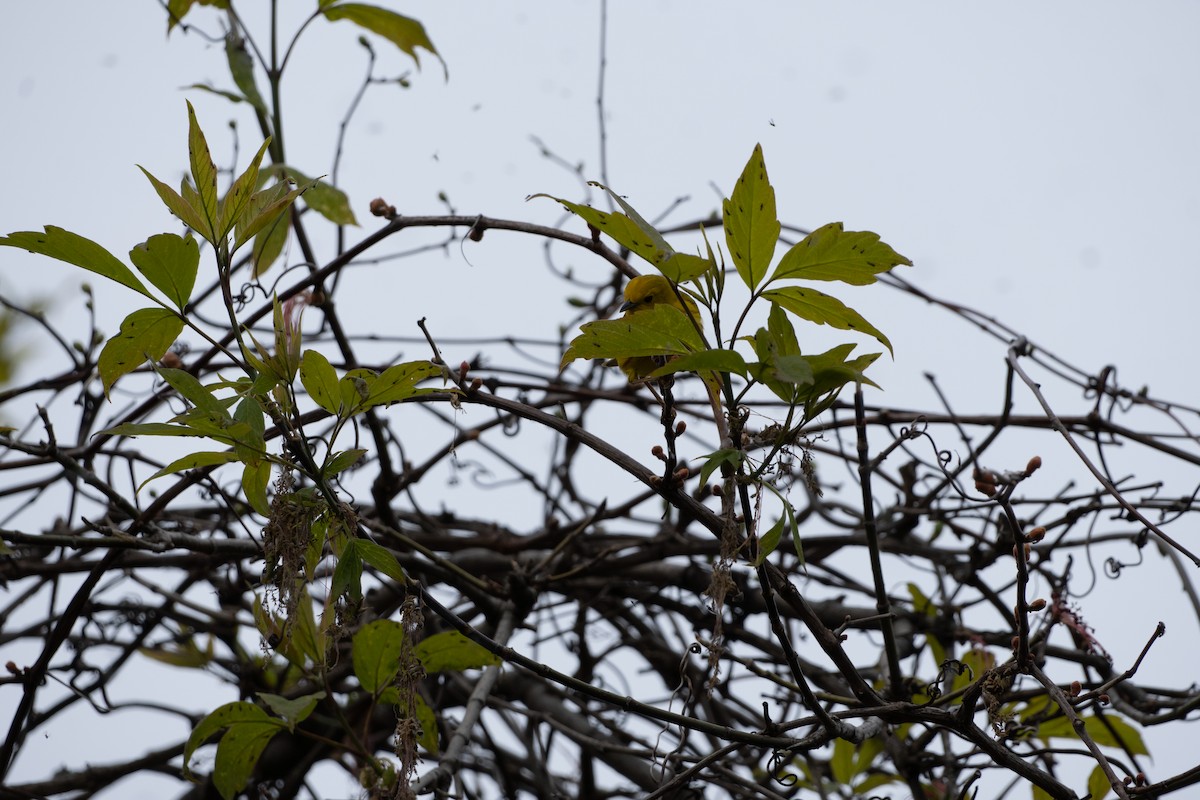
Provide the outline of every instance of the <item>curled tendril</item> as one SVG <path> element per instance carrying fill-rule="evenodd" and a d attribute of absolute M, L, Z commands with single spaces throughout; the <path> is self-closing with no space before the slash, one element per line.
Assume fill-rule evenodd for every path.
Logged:
<path fill-rule="evenodd" d="M 1146 542 L 1134 540 L 1138 547 L 1138 560 L 1133 562 L 1123 562 L 1114 557 L 1109 557 L 1105 562 L 1105 573 L 1107 577 L 1114 579 L 1118 578 L 1124 569 L 1140 566 L 1144 561 L 1144 555 L 1141 550 Z M 1138 539 L 1143 539 L 1147 531 L 1143 531 L 1138 537 Z"/>
<path fill-rule="evenodd" d="M 774 781 L 785 787 L 789 788 L 798 784 L 800 777 L 794 773 L 781 771 L 783 766 L 791 760 L 791 754 L 783 751 L 775 751 L 768 761 L 768 771 Z"/>
<path fill-rule="evenodd" d="M 501 415 L 502 432 L 509 437 L 514 437 L 518 435 L 520 431 L 520 419 L 516 416 L 511 414 Z"/>
<path fill-rule="evenodd" d="M 904 426 L 900 428 L 900 438 L 903 439 L 913 440 L 926 435 L 928 428 L 928 420 L 925 415 L 921 415 L 915 418 L 911 426 Z"/>
<path fill-rule="evenodd" d="M 260 287 L 256 284 L 251 282 L 245 282 L 239 288 L 236 294 L 232 294 L 232 298 L 236 312 L 241 312 L 250 304 Z"/>

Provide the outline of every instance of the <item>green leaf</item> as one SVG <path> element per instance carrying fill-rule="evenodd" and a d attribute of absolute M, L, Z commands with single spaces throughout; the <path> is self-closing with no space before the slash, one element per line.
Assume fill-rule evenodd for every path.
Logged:
<path fill-rule="evenodd" d="M 771 303 L 767 329 L 760 328 L 750 340 L 761 362 L 754 369 L 754 379 L 761 381 L 786 403 L 797 403 L 805 394 L 804 388 L 814 383 L 813 369 L 808 359 L 800 355 L 800 349 L 794 329 L 788 315 L 778 304 Z"/>
<path fill-rule="evenodd" d="M 716 268 L 716 262 L 712 259 L 689 254 L 676 252 L 667 257 L 658 267 L 660 272 L 671 281 L 676 284 L 694 280 L 707 272 Z"/>
<path fill-rule="evenodd" d="M 172 233 L 154 235 L 130 251 L 131 261 L 147 280 L 166 295 L 179 310 L 183 311 L 192 293 L 200 259 L 198 243 L 192 236 L 182 237 Z"/>
<path fill-rule="evenodd" d="M 192 774 L 189 767 L 190 760 L 195 751 L 219 731 L 233 724 L 270 722 L 271 718 L 260 708 L 252 703 L 240 701 L 224 704 L 210 713 L 199 722 L 187 740 L 183 757 L 184 776 L 190 778 Z"/>
<path fill-rule="evenodd" d="M 790 286 L 783 288 L 766 290 L 761 295 L 767 299 L 778 304 L 788 311 L 802 318 L 818 324 L 828 325 L 841 330 L 852 330 L 872 336 L 892 352 L 892 347 L 887 337 L 868 322 L 858 313 L 833 297 L 807 287 Z"/>
<path fill-rule="evenodd" d="M 251 508 L 261 516 L 269 518 L 271 514 L 271 508 L 267 494 L 267 490 L 272 474 L 272 465 L 270 461 L 262 460 L 255 463 L 246 463 L 243 470 L 242 481 L 243 492 Z"/>
<path fill-rule="evenodd" d="M 656 229 L 634 212 L 633 217 L 617 212 L 604 212 L 587 205 L 579 204 L 545 194 L 535 194 L 526 199 L 546 197 L 562 204 L 565 208 L 583 219 L 592 227 L 608 235 L 621 246 L 659 268 L 667 264 L 676 253 Z M 688 262 L 676 262 L 672 269 L 684 272 Z M 622 207 L 633 209 L 621 200 Z"/>
<path fill-rule="evenodd" d="M 220 9 L 228 9 L 228 0 L 168 0 L 167 6 L 168 18 L 168 35 L 175 26 L 180 23 L 194 5 L 209 6 Z"/>
<path fill-rule="evenodd" d="M 407 583 L 407 577 L 395 556 L 388 550 L 375 542 L 365 539 L 355 539 L 353 543 L 361 560 L 393 580 L 402 583 Z"/>
<path fill-rule="evenodd" d="M 982 678 L 985 672 L 995 667 L 996 663 L 995 655 L 988 650 L 975 647 L 964 653 L 960 660 L 967 668 L 962 673 L 955 676 L 951 688 L 951 692 L 955 692 Z"/>
<path fill-rule="evenodd" d="M 1122 718 L 1112 714 L 1105 714 L 1103 718 L 1094 715 L 1084 718 L 1085 730 L 1098 745 L 1120 748 L 1136 755 L 1150 755 L 1140 733 Z"/>
<path fill-rule="evenodd" d="M 757 556 L 752 563 L 755 567 L 760 566 L 775 550 L 781 540 L 786 524 L 786 518 L 782 515 L 769 530 L 759 539 Z"/>
<path fill-rule="evenodd" d="M 500 658 L 458 631 L 447 631 L 427 637 L 419 642 L 413 650 L 428 674 L 446 671 L 457 671 L 501 664 Z"/>
<path fill-rule="evenodd" d="M 247 424 L 251 431 L 251 436 L 247 439 L 246 444 L 252 447 L 260 454 L 265 453 L 265 413 L 262 406 L 257 398 L 253 396 L 245 396 L 239 402 L 234 414 L 234 419 Z"/>
<path fill-rule="evenodd" d="M 403 625 L 391 620 L 381 619 L 365 624 L 354 636 L 352 642 L 352 653 L 353 669 L 364 690 L 374 695 L 380 692 L 394 681 L 400 667 L 400 655 L 404 638 Z"/>
<path fill-rule="evenodd" d="M 138 492 L 147 484 L 160 477 L 193 469 L 218 465 L 238 461 L 237 455 L 230 451 L 220 451 L 214 452 L 202 451 L 184 456 L 172 462 L 149 477 L 139 485 Z"/>
<path fill-rule="evenodd" d="M 177 646 L 145 647 L 138 648 L 139 653 L 158 662 L 178 667 L 199 669 L 205 667 L 213 661 L 215 652 L 213 639 L 209 637 L 206 649 L 202 649 L 197 645 L 194 636 L 185 640 Z"/>
<path fill-rule="evenodd" d="M 910 582 L 906 585 L 909 593 L 913 601 L 913 611 L 918 614 L 924 615 L 929 619 L 936 619 L 938 611 L 936 606 L 920 589 L 915 583 Z"/>
<path fill-rule="evenodd" d="M 200 201 L 196 207 L 207 226 L 201 230 L 208 235 L 204 237 L 215 244 L 222 236 L 217 183 L 217 169 L 213 161 L 203 132 L 200 127 L 191 103 L 187 101 L 189 124 L 188 146 L 192 179 Z"/>
<path fill-rule="evenodd" d="M 167 184 L 159 180 L 143 167 L 139 167 L 151 183 L 160 198 L 172 213 L 191 229 L 207 241 L 213 242 L 212 236 L 206 225 L 200 210 Z"/>
<path fill-rule="evenodd" d="M 362 599 L 361 579 L 363 568 L 363 562 L 358 553 L 356 545 L 357 540 L 351 540 L 345 547 L 337 559 L 331 583 L 331 593 L 335 596 L 347 595 L 352 600 L 356 602 Z"/>
<path fill-rule="evenodd" d="M 282 253 L 291 230 L 291 218 L 286 209 L 277 212 L 274 219 L 255 235 L 252 246 L 253 276 L 257 278 L 266 272 Z"/>
<path fill-rule="evenodd" d="M 285 728 L 283 723 L 268 717 L 266 722 L 254 722 L 236 723 L 230 726 L 218 744 L 213 771 L 213 783 L 225 800 L 232 800 L 246 785 L 263 751 L 272 738 Z"/>
<path fill-rule="evenodd" d="M 99 431 L 100 434 L 112 436 L 164 436 L 187 437 L 208 437 L 207 433 L 201 432 L 189 426 L 164 423 L 126 423 Z"/>
<path fill-rule="evenodd" d="M 307 589 L 302 587 L 289 643 L 299 655 L 307 658 L 315 665 L 325 664 L 326 646 L 326 635 L 317 625 L 313 610 L 313 604 Z"/>
<path fill-rule="evenodd" d="M 344 3 L 342 4 L 322 7 L 321 11 L 329 21 L 348 20 L 367 30 L 382 36 L 411 57 L 419 68 L 420 62 L 416 50 L 419 46 L 434 55 L 442 64 L 445 75 L 448 79 L 448 70 L 445 63 L 429 39 L 422 25 L 417 21 L 380 7 L 356 3 Z"/>
<path fill-rule="evenodd" d="M 835 739 L 833 745 L 833 750 L 830 762 L 831 771 L 833 779 L 836 783 L 845 786 L 849 785 L 853 776 L 854 745 L 845 739 Z"/>
<path fill-rule="evenodd" d="M 1036 785 L 1031 784 L 1032 794 L 1032 800 L 1053 800 L 1053 798 L 1048 791 Z"/>
<path fill-rule="evenodd" d="M 181 88 L 186 89 L 192 89 L 207 92 L 224 98 L 234 103 L 250 102 L 241 94 L 233 91 L 221 89 L 205 83 L 192 83 Z"/>
<path fill-rule="evenodd" d="M 442 372 L 442 367 L 429 361 L 414 361 L 391 366 L 378 375 L 372 383 L 363 409 L 381 405 L 386 405 L 401 401 L 417 394 L 416 384 L 429 378 L 440 376 Z"/>
<path fill-rule="evenodd" d="M 368 451 L 361 448 L 357 448 L 339 452 L 331 458 L 321 471 L 321 477 L 328 480 L 336 476 L 359 461 Z"/>
<path fill-rule="evenodd" d="M 744 377 L 748 371 L 747 364 L 741 355 L 735 351 L 725 349 L 701 350 L 700 351 L 672 359 L 649 375 L 650 378 L 658 378 L 681 371 L 689 371 L 693 372 L 712 371 L 737 374 Z"/>
<path fill-rule="evenodd" d="M 589 181 L 589 185 L 602 189 L 621 207 L 624 213 L 651 242 L 658 250 L 669 253 L 673 251 L 662 235 L 654 226 L 641 216 L 639 212 L 621 196 L 603 184 L 593 181 Z"/>
<path fill-rule="evenodd" d="M 226 36 L 226 54 L 232 78 L 246 100 L 263 114 L 267 114 L 267 107 L 257 88 L 254 75 L 254 64 L 253 59 L 245 45 L 245 40 L 234 31 L 230 31 Z"/>
<path fill-rule="evenodd" d="M 311 349 L 304 351 L 299 368 L 299 375 L 302 384 L 312 400 L 321 408 L 335 415 L 339 414 L 340 394 L 336 372 L 324 355 L 317 351 Z"/>
<path fill-rule="evenodd" d="M 420 725 L 421 732 L 417 743 L 430 754 L 435 756 L 439 753 L 438 732 L 436 718 L 434 712 L 420 694 L 414 694 L 416 719 Z"/>
<path fill-rule="evenodd" d="M 166 9 L 168 16 L 168 35 L 175 26 L 180 23 L 197 0 L 168 0 Z"/>
<path fill-rule="evenodd" d="M 771 304 L 768 316 L 768 325 L 767 329 L 771 338 L 771 350 L 781 356 L 800 356 L 801 351 L 796 333 L 791 321 L 786 312 L 777 304 Z"/>
<path fill-rule="evenodd" d="M 795 551 L 801 565 L 804 565 L 804 552 L 798 526 L 796 522 L 793 507 L 786 497 L 774 486 L 768 482 L 761 484 L 779 499 L 783 507 L 784 516 L 781 520 L 785 527 L 791 534 Z"/>
<path fill-rule="evenodd" d="M 774 191 L 769 182 L 760 145 L 756 145 L 736 185 L 731 197 L 723 202 L 723 217 L 727 246 L 739 274 L 751 290 L 756 289 L 769 269 L 781 228 L 777 218 Z"/>
<path fill-rule="evenodd" d="M 296 725 L 308 717 L 315 708 L 319 701 L 326 697 L 326 692 L 318 690 L 318 692 L 294 698 L 287 698 L 277 694 L 258 692 L 257 696 L 277 715 L 287 723 L 288 729 L 294 731 Z"/>
<path fill-rule="evenodd" d="M 834 222 L 817 229 L 787 251 L 782 258 L 770 281 L 788 279 L 835 280 L 854 285 L 866 285 L 876 282 L 876 275 L 890 270 L 897 265 L 912 266 L 912 262 L 896 252 L 873 232 L 845 232 L 841 222 Z"/>
<path fill-rule="evenodd" d="M 854 348 L 854 344 L 843 344 L 835 347 L 824 353 L 806 357 L 813 373 L 812 385 L 809 391 L 809 396 L 815 398 L 829 392 L 835 392 L 849 384 L 859 382 L 879 388 L 874 382 L 865 376 L 864 370 L 878 358 L 879 353 L 867 354 L 849 361 L 845 359 Z"/>
<path fill-rule="evenodd" d="M 560 368 L 564 368 L 577 358 L 596 359 L 683 355 L 705 349 L 703 341 L 688 316 L 679 309 L 667 304 L 657 304 L 652 307 L 619 319 L 594 321 L 581 326 L 581 333 L 572 340 L 561 361 Z"/>
<path fill-rule="evenodd" d="M 1113 790 L 1110 782 L 1102 767 L 1095 766 L 1089 776 L 1087 787 L 1090 796 L 1090 800 L 1101 800 L 1105 797 Z"/>
<path fill-rule="evenodd" d="M 97 365 L 106 397 L 117 380 L 135 369 L 147 360 L 159 361 L 183 330 L 184 321 L 177 313 L 161 308 L 146 308 L 131 313 L 122 321 L 118 333 L 109 339 L 101 350 Z"/>
<path fill-rule="evenodd" d="M 231 419 L 224 403 L 220 400 L 194 376 L 185 370 L 163 367 L 157 367 L 156 373 L 181 396 L 202 412 L 221 418 Z"/>
<path fill-rule="evenodd" d="M 903 783 L 904 781 L 897 774 L 875 773 L 867 777 L 855 784 L 852 788 L 856 796 L 870 796 L 871 792 L 878 787 L 893 783 Z"/>
<path fill-rule="evenodd" d="M 358 225 L 347 196 L 344 192 L 321 179 L 313 180 L 298 170 L 288 167 L 285 173 L 297 184 L 313 183 L 312 187 L 303 197 L 307 206 L 336 225 Z"/>
<path fill-rule="evenodd" d="M 151 299 L 152 295 L 131 270 L 99 244 L 79 235 L 55 226 L 46 226 L 43 233 L 29 231 L 12 233 L 5 237 L 0 237 L 0 246 L 9 246 L 57 259 L 111 279 Z"/>
<path fill-rule="evenodd" d="M 881 736 L 876 736 L 863 741 L 855 747 L 853 772 L 855 776 L 860 775 L 869 769 L 877 756 L 885 750 L 885 744 Z M 863 781 L 855 785 L 855 789 L 861 793 Z M 889 782 L 897 776 L 887 776 Z M 878 783 L 873 785 L 882 785 Z"/>
<path fill-rule="evenodd" d="M 219 205 L 219 235 L 222 240 L 235 228 L 237 222 L 248 206 L 258 183 L 260 166 L 271 140 L 269 138 L 264 141 L 246 169 L 233 183 Z"/>
<path fill-rule="evenodd" d="M 292 204 L 294 200 L 310 188 L 315 181 L 288 191 L 276 199 L 264 204 L 260 202 L 256 203 L 255 199 L 267 193 L 273 193 L 277 187 L 271 187 L 255 194 L 235 226 L 235 242 L 231 252 L 237 250 L 262 229 L 276 220 L 278 216 Z"/>
<path fill-rule="evenodd" d="M 186 425 L 203 434 L 230 445 L 236 442 L 250 440 L 254 434 L 248 424 L 234 419 L 226 412 L 217 413 L 190 407 L 189 409 L 167 421 Z"/>
<path fill-rule="evenodd" d="M 705 461 L 700 472 L 700 484 L 704 485 L 712 474 L 723 464 L 728 464 L 736 470 L 741 463 L 744 457 L 743 451 L 731 448 L 716 450 L 705 457 Z"/>

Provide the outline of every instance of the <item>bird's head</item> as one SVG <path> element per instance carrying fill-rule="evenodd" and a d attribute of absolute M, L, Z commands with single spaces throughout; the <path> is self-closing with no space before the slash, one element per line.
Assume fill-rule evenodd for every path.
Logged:
<path fill-rule="evenodd" d="M 619 309 L 627 315 L 660 304 L 667 304 L 687 313 L 694 319 L 698 319 L 698 308 L 693 300 L 680 292 L 662 275 L 643 275 L 631 279 L 625 288 L 623 294 L 625 301 Z"/>

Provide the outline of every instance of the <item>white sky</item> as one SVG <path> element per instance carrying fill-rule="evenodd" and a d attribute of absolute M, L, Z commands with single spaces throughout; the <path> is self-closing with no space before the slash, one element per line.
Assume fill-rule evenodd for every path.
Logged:
<path fill-rule="evenodd" d="M 610 3 L 607 96 L 609 183 L 650 218 L 685 194 L 692 200 L 670 218 L 677 223 L 709 213 L 731 186 L 755 143 L 762 142 L 782 221 L 808 227 L 842 219 L 848 229 L 872 229 L 917 264 L 903 274 L 931 293 L 986 311 L 1087 370 L 1118 363 L 1124 382 L 1182 402 L 1193 399 L 1199 256 L 1187 245 L 1200 217 L 1199 5 L 1192 3 L 729 3 L 664 1 Z M 221 47 L 177 34 L 165 40 L 165 16 L 156 3 L 41 2 L 7 7 L 0 40 L 0 233 L 58 225 L 95 239 L 121 257 L 151 234 L 176 229 L 135 164 L 173 183 L 185 167 L 186 97 L 194 103 L 219 163 L 232 152 L 225 122 L 239 114 L 242 162 L 260 142 L 244 108 L 183 87 L 200 81 L 231 89 Z M 421 20 L 449 66 L 449 82 L 428 56 L 407 90 L 384 86 L 369 92 L 348 139 L 343 181 L 365 232 L 377 226 L 366 204 L 380 194 L 408 214 L 442 213 L 437 193 L 444 190 L 459 211 L 553 223 L 560 218 L 555 204 L 523 199 L 536 191 L 579 198 L 579 184 L 570 174 L 539 156 L 531 135 L 599 180 L 596 102 L 599 11 L 595 2 L 468 3 L 429 0 L 385 5 Z M 361 319 L 384 320 L 388 333 L 415 334 L 414 320 L 427 314 L 436 331 L 552 336 L 563 311 L 561 292 L 534 248 L 512 250 L 502 233 L 465 250 L 397 263 L 360 284 Z M 891 337 L 897 360 L 880 364 L 886 402 L 931 406 L 922 372 L 935 371 L 962 411 L 996 411 L 1003 349 L 973 337 L 947 315 L 881 288 L 833 290 Z M 353 26 L 314 24 L 300 44 L 285 96 L 291 162 L 311 175 L 328 172 L 336 129 L 365 66 Z M 69 326 L 80 311 L 72 269 L 6 249 L 0 253 L 0 291 L 25 297 L 61 293 L 57 306 Z M 133 300 L 117 288 L 101 292 L 101 326 L 112 332 Z M 412 62 L 376 38 L 382 75 L 408 72 Z M 566 255 L 582 274 L 603 281 L 603 266 L 573 253 Z M 209 33 L 221 32 L 214 15 L 200 10 L 194 19 Z"/>

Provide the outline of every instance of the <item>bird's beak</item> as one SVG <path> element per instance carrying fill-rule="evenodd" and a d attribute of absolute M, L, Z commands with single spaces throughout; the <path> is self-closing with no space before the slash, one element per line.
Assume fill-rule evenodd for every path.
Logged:
<path fill-rule="evenodd" d="M 618 310 L 623 313 L 629 310 L 634 307 L 636 303 L 630 301 L 626 301 L 620 306 Z"/>

